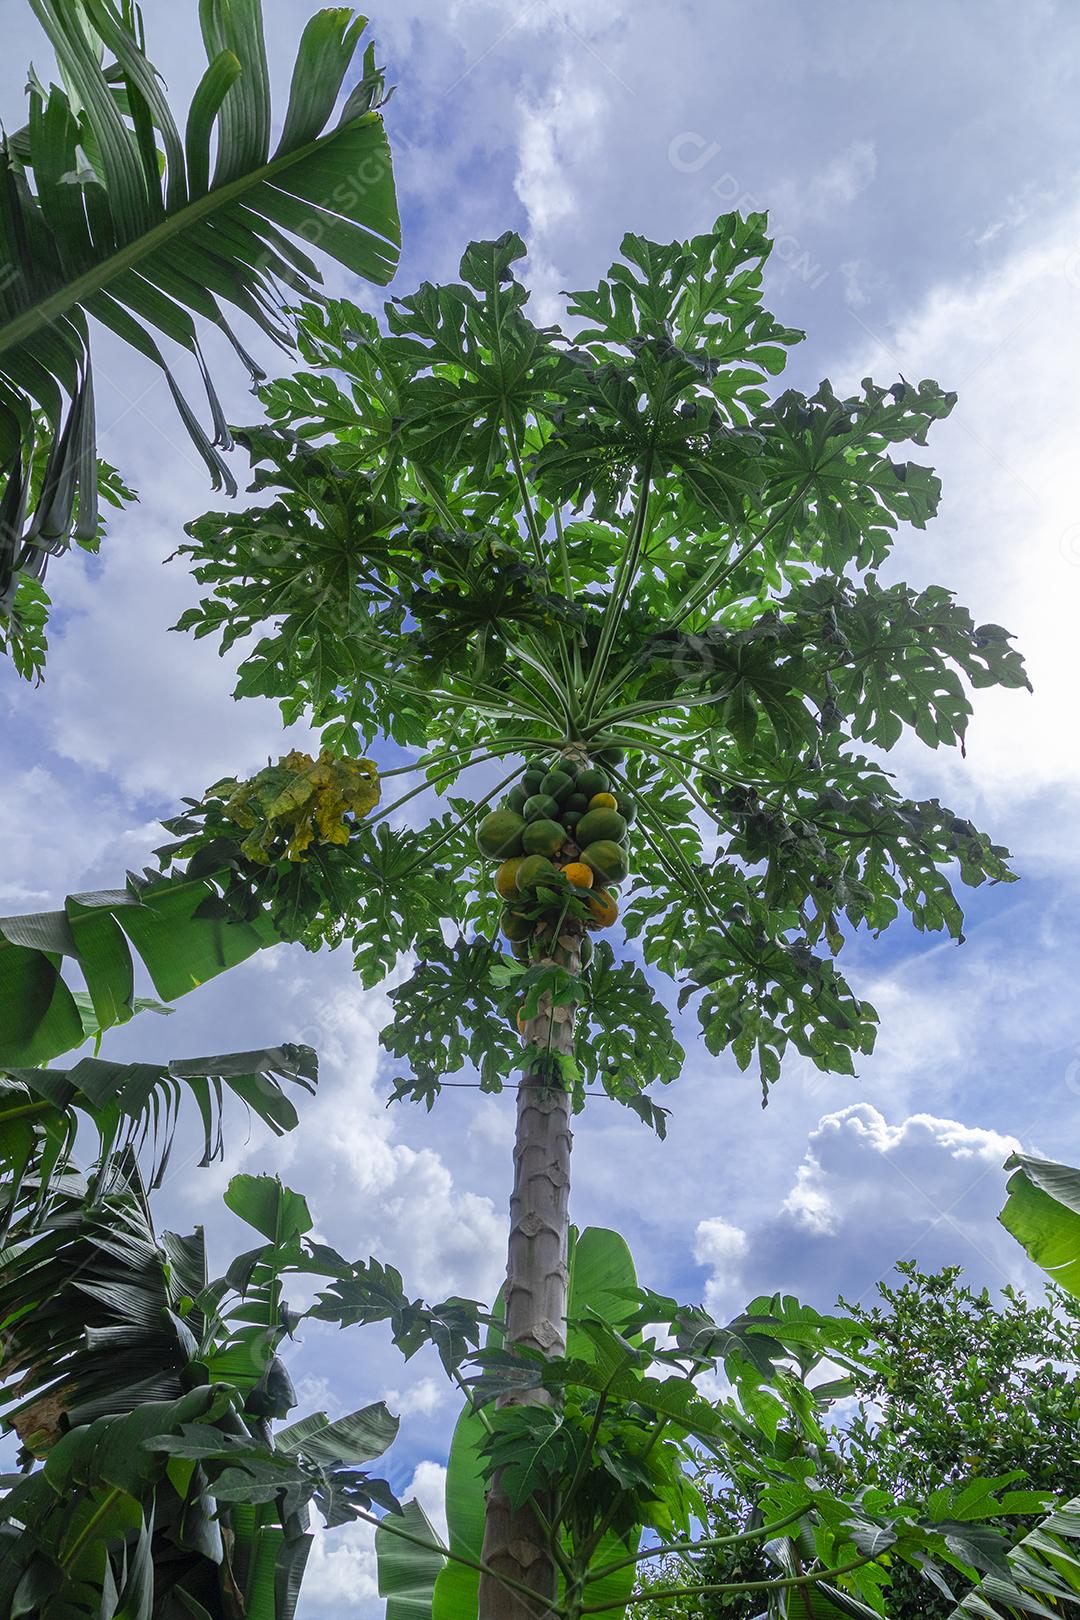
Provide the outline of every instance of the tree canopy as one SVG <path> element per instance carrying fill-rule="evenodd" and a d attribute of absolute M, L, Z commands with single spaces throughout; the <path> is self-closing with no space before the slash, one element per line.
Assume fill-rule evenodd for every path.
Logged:
<path fill-rule="evenodd" d="M 935 514 L 940 488 L 930 468 L 895 455 L 907 440 L 921 447 L 954 398 L 933 382 L 864 387 L 843 400 L 825 383 L 811 396 L 773 386 L 797 334 L 764 310 L 765 218 L 724 215 L 708 235 L 661 246 L 632 235 L 598 288 L 568 296 L 570 331 L 533 325 L 515 267 L 525 248 L 513 233 L 466 250 L 460 281 L 389 302 L 385 327 L 347 303 L 305 308 L 300 342 L 309 369 L 263 390 L 270 425 L 246 430 L 260 505 L 198 519 L 184 548 L 204 593 L 180 626 L 245 648 L 236 694 L 276 696 L 287 721 L 305 715 L 332 749 L 358 755 L 380 739 L 420 752 L 429 783 L 448 796 L 449 811 L 418 833 L 385 826 L 411 796 L 383 806 L 351 839 L 329 917 L 317 885 L 293 910 L 297 934 L 351 940 L 364 982 L 375 983 L 397 955 L 422 945 L 416 976 L 399 994 L 390 1050 L 414 1053 L 405 1090 L 427 1102 L 467 1056 L 492 1086 L 514 1065 L 496 979 L 497 898 L 476 883 L 467 827 L 528 765 L 573 744 L 626 756 L 610 768 L 613 790 L 636 806 L 632 887 L 620 903 L 623 927 L 645 963 L 677 978 L 712 1053 L 726 1049 L 769 1090 L 790 1050 L 824 1069 L 850 1073 L 873 1042 L 877 1015 L 842 976 L 835 959 L 857 927 L 879 931 L 905 913 L 917 928 L 963 936 L 954 882 L 1010 881 L 1007 852 L 940 802 L 905 799 L 880 758 L 908 730 L 932 747 L 963 744 L 973 686 L 1027 684 L 1006 630 L 974 621 L 945 588 L 884 584 L 878 576 L 906 522 L 921 527 Z M 654 1025 L 649 1072 L 628 1076 L 624 1096 L 672 1073 L 674 1047 L 642 984 L 634 1000 Z M 511 773 L 481 797 L 453 796 L 466 766 L 507 759 Z M 300 886 L 293 873 L 250 871 L 244 881 L 273 908 Z M 605 969 L 609 1029 L 629 988 L 626 963 Z M 188 849 L 223 833 L 221 804 L 209 800 Z M 430 1040 L 417 1044 L 412 1009 L 424 1006 Z M 457 926 L 457 944 L 440 942 L 444 919 Z"/>
<path fill-rule="evenodd" d="M 1080 1469 L 1072 1460 L 1073 1441 L 1080 1418 L 1080 1317 L 1075 1300 L 1056 1291 L 1047 1302 L 1031 1301 L 1008 1285 L 996 1301 L 987 1290 L 967 1287 L 957 1266 L 928 1275 L 911 1261 L 898 1265 L 899 1281 L 879 1282 L 874 1305 L 845 1305 L 843 1315 L 861 1341 L 861 1355 L 852 1359 L 844 1385 L 824 1386 L 825 1393 L 844 1402 L 830 1416 L 824 1475 L 841 1494 L 926 1504 L 941 1503 L 975 1477 L 1014 1481 L 1028 1491 L 1068 1499 L 1080 1496 Z M 950 1620 L 958 1596 L 933 1589 L 912 1566 L 899 1565 L 891 1571 L 887 1612 L 892 1620 Z M 706 1461 L 701 1482 L 710 1506 L 710 1532 L 738 1535 L 754 1520 L 754 1484 L 728 1477 Z M 710 1580 L 767 1579 L 771 1563 L 758 1542 L 718 1548 L 704 1557 Z M 760 1610 L 751 1597 L 736 1595 L 697 1599 L 684 1611 L 702 1619 L 753 1620 Z M 1007 1526 L 1010 1536 L 1022 1536 L 1040 1520 L 1038 1511 L 1018 1514 Z M 678 1561 L 670 1560 L 643 1586 L 668 1584 L 680 1576 Z M 659 1602 L 642 1610 L 643 1620 L 680 1613 Z"/>

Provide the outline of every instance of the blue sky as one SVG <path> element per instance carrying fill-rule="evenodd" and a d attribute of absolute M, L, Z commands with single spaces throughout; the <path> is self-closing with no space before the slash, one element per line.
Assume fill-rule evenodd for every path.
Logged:
<path fill-rule="evenodd" d="M 372 23 L 397 93 L 389 108 L 407 243 L 397 293 L 453 273 L 466 240 L 518 228 L 531 249 L 525 274 L 542 318 L 557 317 L 559 289 L 596 281 L 628 228 L 664 240 L 701 230 L 723 209 L 770 207 L 778 248 L 769 290 L 776 315 L 809 332 L 789 371 L 797 385 L 933 375 L 961 398 L 932 443 L 945 501 L 927 533 L 903 535 L 890 576 L 950 585 L 975 614 L 1017 632 L 1036 692 L 978 694 L 966 761 L 901 744 L 892 763 L 912 795 L 937 794 L 1013 848 L 1023 883 L 971 897 L 967 945 L 959 948 L 904 931 L 852 945 L 849 972 L 883 1015 L 880 1045 L 855 1082 L 790 1064 L 765 1114 L 754 1081 L 704 1052 L 686 1025 L 687 1072 L 662 1100 L 675 1111 L 666 1145 L 613 1105 L 598 1101 L 576 1128 L 574 1218 L 624 1230 L 645 1280 L 732 1312 L 751 1295 L 783 1286 L 827 1307 L 839 1292 L 864 1297 L 898 1257 L 960 1262 L 989 1285 L 1029 1276 L 996 1220 L 1009 1146 L 1080 1159 L 1076 814 L 1080 784 L 1075 663 L 1080 586 L 1076 365 L 1080 335 L 1080 15 L 1066 3 L 800 3 L 631 5 L 599 0 L 435 4 L 403 0 Z M 63 558 L 50 575 L 58 612 L 47 684 L 32 692 L 1 667 L 0 912 L 42 909 L 71 891 L 114 884 L 158 843 L 157 818 L 225 772 L 246 772 L 295 744 L 269 705 L 231 702 L 229 663 L 168 630 L 194 593 L 179 565 L 162 566 L 187 520 L 214 503 L 156 375 L 103 342 L 98 353 L 104 450 L 141 490 L 142 502 L 114 524 L 99 563 Z M 274 1169 L 309 1198 L 321 1233 L 347 1253 L 392 1259 L 416 1292 L 490 1294 L 500 1279 L 512 1102 L 449 1091 L 432 1114 L 383 1106 L 394 1069 L 376 1054 L 386 997 L 360 991 L 343 956 L 269 953 L 180 1003 L 171 1019 L 140 1021 L 108 1039 L 114 1056 L 185 1055 L 303 1039 L 320 1048 L 325 1081 L 294 1137 L 275 1144 L 235 1116 L 226 1165 L 195 1172 L 180 1151 L 158 1205 L 162 1225 L 206 1224 L 219 1261 L 244 1244 L 219 1196 L 236 1169 Z M 435 1504 L 454 1405 L 429 1362 L 401 1363 L 380 1335 L 307 1329 L 289 1357 L 304 1400 L 338 1412 L 385 1395 L 405 1416 L 391 1477 Z M 339 1531 L 319 1542 L 303 1604 L 308 1620 L 378 1614 L 368 1534 Z M 150 46 L 180 104 L 200 69 L 192 0 L 147 0 Z M 28 7 L 6 0 L 0 108 L 16 124 L 25 63 L 49 64 Z M 307 3 L 271 0 L 270 32 L 277 80 L 286 79 Z M 217 355 L 234 421 L 254 409 L 227 354 Z M 330 284 L 376 310 L 381 296 L 332 272 Z"/>

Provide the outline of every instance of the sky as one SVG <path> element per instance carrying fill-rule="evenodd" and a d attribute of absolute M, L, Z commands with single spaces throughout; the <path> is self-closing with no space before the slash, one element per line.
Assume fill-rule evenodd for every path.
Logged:
<path fill-rule="evenodd" d="M 573 1219 L 623 1231 L 645 1282 L 725 1314 L 778 1287 L 828 1309 L 838 1295 L 867 1300 L 898 1259 L 961 1264 L 976 1284 L 1039 1283 L 996 1220 L 1012 1148 L 1080 1162 L 1080 1031 L 1077 1022 L 1080 761 L 1076 651 L 1080 606 L 1077 358 L 1080 353 L 1080 12 L 1066 2 L 761 0 L 754 4 L 398 0 L 371 24 L 396 93 L 387 110 L 406 239 L 396 294 L 453 274 L 466 241 L 517 228 L 530 248 L 524 273 L 541 319 L 558 318 L 560 289 L 596 283 L 628 229 L 662 241 L 704 230 L 719 211 L 769 207 L 777 245 L 768 285 L 775 315 L 809 333 L 788 370 L 796 386 L 931 376 L 959 393 L 959 406 L 931 441 L 945 499 L 930 529 L 902 535 L 888 577 L 948 585 L 976 615 L 1015 632 L 1036 691 L 977 693 L 966 759 L 903 742 L 890 761 L 911 796 L 937 795 L 1013 849 L 1021 883 L 971 895 L 963 947 L 904 931 L 851 945 L 847 973 L 883 1015 L 879 1044 L 854 1081 L 790 1061 L 765 1113 L 754 1080 L 708 1054 L 685 1023 L 686 1072 L 661 1099 L 674 1113 L 664 1145 L 617 1105 L 598 1100 L 575 1126 Z M 96 346 L 102 452 L 122 467 L 142 499 L 114 522 L 99 560 L 63 557 L 48 576 L 57 610 L 47 681 L 34 691 L 0 666 L 0 913 L 47 909 L 69 892 L 115 885 L 161 841 L 157 819 L 222 775 L 247 773 L 306 739 L 302 726 L 285 733 L 271 704 L 231 701 L 231 662 L 169 629 L 196 592 L 173 552 L 185 521 L 217 505 L 153 370 L 104 341 Z M 106 1039 L 115 1058 L 181 1057 L 300 1040 L 320 1050 L 323 1081 L 294 1135 L 278 1142 L 233 1113 L 225 1164 L 195 1171 L 185 1136 L 157 1205 L 159 1225 L 184 1230 L 202 1221 L 220 1265 L 248 1243 L 220 1198 L 235 1171 L 275 1171 L 309 1198 L 319 1234 L 348 1254 L 394 1262 L 415 1294 L 491 1297 L 501 1280 L 513 1101 L 448 1090 L 430 1115 L 385 1101 L 396 1071 L 375 1044 L 389 1011 L 385 991 L 362 992 L 344 955 L 279 948 Z M 437 1520 L 454 1400 L 424 1355 L 404 1365 L 381 1332 L 307 1326 L 286 1353 L 303 1403 L 336 1415 L 384 1397 L 404 1420 L 386 1468 L 395 1489 L 417 1491 Z M 304 1620 L 378 1616 L 370 1535 L 361 1527 L 318 1537 L 301 1606 Z M 201 70 L 194 0 L 143 0 L 151 48 L 180 107 Z M 27 62 L 48 73 L 48 51 L 24 0 L 3 0 L 0 114 L 17 124 Z M 268 32 L 280 92 L 311 0 L 271 0 Z M 230 357 L 210 346 L 234 422 L 257 411 Z M 377 311 L 383 295 L 331 268 L 327 284 Z"/>

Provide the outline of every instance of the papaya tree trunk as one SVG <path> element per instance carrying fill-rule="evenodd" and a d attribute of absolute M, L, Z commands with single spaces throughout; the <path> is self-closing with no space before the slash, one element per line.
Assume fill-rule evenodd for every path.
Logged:
<path fill-rule="evenodd" d="M 574 1008 L 567 1006 L 554 1007 L 543 997 L 538 1016 L 523 1026 L 524 1055 L 518 1098 L 505 1303 L 505 1341 L 557 1357 L 566 1351 L 571 1134 L 569 1091 L 551 1083 L 543 1055 L 573 1052 Z M 514 1510 L 496 1474 L 487 1497 L 483 1561 L 493 1571 L 527 1587 L 536 1597 L 530 1598 L 489 1574 L 480 1576 L 479 1620 L 533 1620 L 546 1616 L 557 1593 L 557 1569 L 541 1518 L 531 1503 Z M 580 974 L 580 939 L 568 925 L 541 960 Z M 505 1405 L 546 1399 L 540 1392 L 504 1397 Z M 535 1504 L 543 1515 L 545 1502 Z"/>

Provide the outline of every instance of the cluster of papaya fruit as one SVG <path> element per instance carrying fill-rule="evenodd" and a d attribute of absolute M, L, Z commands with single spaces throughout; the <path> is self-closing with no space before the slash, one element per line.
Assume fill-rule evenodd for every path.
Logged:
<path fill-rule="evenodd" d="M 499 863 L 494 879 L 496 891 L 504 902 L 501 929 L 518 959 L 528 960 L 532 939 L 551 933 L 571 909 L 591 929 L 610 927 L 618 917 L 617 886 L 629 873 L 627 845 L 635 807 L 614 797 L 604 764 L 620 765 L 622 752 L 611 749 L 591 760 L 560 756 L 551 767 L 530 766 L 502 803 L 478 823 L 477 844 L 483 856 Z M 591 941 L 583 940 L 582 962 L 591 954 Z"/>

